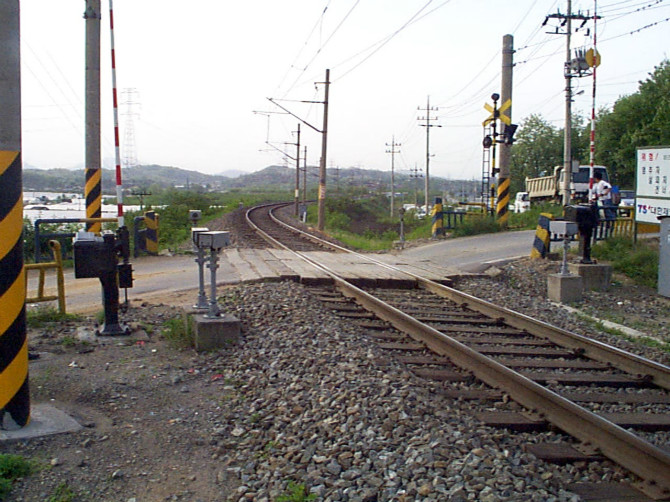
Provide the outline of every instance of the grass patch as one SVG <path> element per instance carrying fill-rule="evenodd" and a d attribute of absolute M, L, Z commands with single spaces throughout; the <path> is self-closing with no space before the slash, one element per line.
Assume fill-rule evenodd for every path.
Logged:
<path fill-rule="evenodd" d="M 77 495 L 67 484 L 66 482 L 61 482 L 56 488 L 54 492 L 47 500 L 47 502 L 74 502 L 78 500 Z"/>
<path fill-rule="evenodd" d="M 162 330 L 161 333 L 171 346 L 180 349 L 192 347 L 194 344 L 194 334 L 193 317 L 186 314 L 184 314 L 179 317 L 169 319 L 165 322 L 165 326 Z"/>
<path fill-rule="evenodd" d="M 6 500 L 11 492 L 13 482 L 17 479 L 30 475 L 35 469 L 35 463 L 18 455 L 6 454 L 0 454 L 0 500 Z"/>
<path fill-rule="evenodd" d="M 339 230 L 335 230 L 330 233 L 333 237 L 342 242 L 349 247 L 359 250 L 366 251 L 374 251 L 387 250 L 391 248 L 393 241 L 398 239 L 389 236 L 389 238 L 383 237 L 379 237 L 368 235 L 360 235 L 345 231 Z"/>
<path fill-rule="evenodd" d="M 501 228 L 494 218 L 487 215 L 467 214 L 462 224 L 460 222 L 452 231 L 452 236 L 459 237 L 483 234 L 499 232 Z"/>
<path fill-rule="evenodd" d="M 307 489 L 303 483 L 297 483 L 293 481 L 289 481 L 288 486 L 284 494 L 277 496 L 277 502 L 302 502 L 311 501 L 316 499 L 316 494 L 312 493 L 308 493 Z"/>
<path fill-rule="evenodd" d="M 645 336 L 638 337 L 629 335 L 618 329 L 605 326 L 603 322 L 592 318 L 586 315 L 577 313 L 577 317 L 586 323 L 592 326 L 599 331 L 621 338 L 635 344 L 657 349 L 670 353 L 670 343 L 665 342 L 657 339 Z"/>
<path fill-rule="evenodd" d="M 592 247 L 592 256 L 600 260 L 610 262 L 614 270 L 623 274 L 632 279 L 638 284 L 644 285 L 653 288 L 657 288 L 659 252 L 656 246 L 646 240 L 640 240 L 633 242 L 630 238 L 618 237 L 613 237 L 598 243 Z"/>
<path fill-rule="evenodd" d="M 43 327 L 48 324 L 66 321 L 80 320 L 81 316 L 75 314 L 61 313 L 55 308 L 50 306 L 39 306 L 39 308 L 27 310 L 26 315 L 26 319 L 27 327 L 35 329 Z"/>

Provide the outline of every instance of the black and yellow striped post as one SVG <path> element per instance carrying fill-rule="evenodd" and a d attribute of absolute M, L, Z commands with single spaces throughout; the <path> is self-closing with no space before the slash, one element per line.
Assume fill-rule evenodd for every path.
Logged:
<path fill-rule="evenodd" d="M 159 250 L 158 243 L 159 215 L 153 211 L 145 212 L 144 219 L 146 230 L 145 234 L 146 240 L 146 252 L 153 255 L 157 255 Z"/>
<path fill-rule="evenodd" d="M 101 188 L 101 178 L 102 170 L 99 168 L 86 168 L 85 173 L 86 180 L 85 185 L 86 213 L 86 218 L 101 218 L 102 193 Z M 101 222 L 87 222 L 86 227 L 88 231 L 100 234 L 101 230 Z"/>
<path fill-rule="evenodd" d="M 436 196 L 432 210 L 431 208 L 432 224 L 432 237 L 436 238 L 439 236 L 443 235 L 443 212 L 442 199 Z"/>
<path fill-rule="evenodd" d="M 0 202 L 0 426 L 5 429 L 26 426 L 30 420 L 30 403 L 28 373 L 28 354 L 25 309 L 25 278 L 22 235 L 23 225 L 21 142 L 21 122 L 19 0 L 0 1 L 0 18 L 3 24 L 0 34 L 0 114 Z"/>
<path fill-rule="evenodd" d="M 508 210 L 510 197 L 510 178 L 504 178 L 499 174 L 497 186 L 497 201 L 496 212 L 498 224 L 503 227 L 506 227 L 508 222 L 509 214 Z"/>
<path fill-rule="evenodd" d="M 553 218 L 553 215 L 549 213 L 541 213 L 539 218 L 533 245 L 531 252 L 530 257 L 535 259 L 540 258 L 545 258 L 550 251 L 551 236 L 549 226 L 550 226 L 550 222 Z"/>
<path fill-rule="evenodd" d="M 86 9 L 84 13 L 85 25 L 85 162 L 85 184 L 86 218 L 100 218 L 102 201 L 101 178 L 102 171 L 101 158 L 101 120 L 100 97 L 100 34 L 101 0 L 86 0 Z M 101 222 L 87 222 L 86 227 L 88 231 L 99 234 L 101 230 Z"/>
<path fill-rule="evenodd" d="M 25 276 L 23 258 L 22 223 L 23 210 L 21 180 L 21 151 L 0 151 L 0 189 L 3 195 L 0 199 L 0 273 L 0 410 L 2 410 L 2 426 L 9 424 L 8 417 L 21 428 L 29 422 L 30 414 L 30 406 L 28 376 L 28 353 L 25 316 Z"/>

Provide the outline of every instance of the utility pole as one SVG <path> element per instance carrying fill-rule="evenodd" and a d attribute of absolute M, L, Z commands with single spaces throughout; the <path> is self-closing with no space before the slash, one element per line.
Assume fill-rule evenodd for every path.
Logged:
<path fill-rule="evenodd" d="M 394 136 L 392 136 L 392 142 L 390 145 L 386 142 L 386 146 L 391 148 L 386 150 L 386 153 L 391 153 L 391 187 L 390 210 L 390 216 L 393 217 L 394 213 L 394 196 L 395 192 L 394 173 L 394 157 L 396 153 L 400 153 L 400 150 L 394 149 L 402 145 L 399 143 L 395 143 Z"/>
<path fill-rule="evenodd" d="M 322 130 L 322 143 L 320 163 L 319 183 L 318 194 L 318 218 L 317 229 L 323 232 L 325 223 L 325 207 L 326 185 L 326 172 L 327 150 L 328 109 L 329 103 L 330 70 L 328 68 L 326 71 L 324 101 L 323 125 Z"/>
<path fill-rule="evenodd" d="M 306 202 L 307 181 L 307 147 L 305 144 L 304 148 L 303 161 L 303 191 L 302 198 L 303 206 Z"/>
<path fill-rule="evenodd" d="M 300 123 L 298 123 L 297 126 L 296 156 L 296 167 L 295 190 L 295 216 L 297 217 L 299 213 L 299 207 L 300 185 Z"/>
<path fill-rule="evenodd" d="M 101 186 L 101 146 L 100 89 L 100 34 L 101 4 L 100 0 L 85 0 L 86 6 L 84 17 L 86 23 L 85 76 L 85 181 L 86 218 L 101 218 L 102 193 Z M 87 223 L 87 230 L 97 233 L 101 232 L 101 222 Z"/>
<path fill-rule="evenodd" d="M 415 179 L 414 188 L 414 196 L 415 194 L 414 201 L 415 207 L 418 208 L 418 179 L 422 177 L 422 173 L 421 175 L 420 170 L 415 162 L 415 165 L 413 169 L 411 169 L 410 174 L 410 178 L 414 178 Z"/>
<path fill-rule="evenodd" d="M 317 226 L 318 230 L 323 231 L 325 219 L 325 204 L 326 182 L 326 166 L 327 144 L 328 112 L 329 100 L 330 70 L 327 68 L 325 82 L 316 82 L 318 83 L 325 84 L 324 101 L 300 101 L 303 103 L 315 103 L 324 104 L 323 125 L 321 130 L 295 114 L 283 106 L 278 103 L 272 98 L 266 98 L 271 102 L 287 113 L 298 119 L 309 127 L 322 134 L 322 142 L 319 179 L 318 194 L 318 222 Z"/>
<path fill-rule="evenodd" d="M 571 58 L 571 44 L 572 20 L 582 21 L 578 29 L 582 28 L 592 17 L 579 12 L 576 14 L 572 14 L 572 0 L 567 0 L 567 14 L 556 13 L 548 15 L 545 19 L 543 26 L 546 25 L 549 19 L 556 19 L 561 21 L 561 27 L 565 26 L 565 31 L 561 32 L 558 26 L 552 34 L 561 34 L 566 35 L 566 60 L 564 64 L 565 90 L 566 94 L 565 99 L 565 123 L 564 138 L 563 195 L 563 205 L 568 205 L 570 202 L 570 185 L 572 170 L 572 156 L 571 152 L 572 148 L 571 139 L 572 120 L 571 116 L 572 88 L 571 81 L 574 76 L 584 76 L 583 69 L 579 66 L 580 57 L 576 58 Z M 598 19 L 594 14 L 593 19 Z"/>
<path fill-rule="evenodd" d="M 510 169 L 511 147 L 511 137 L 507 134 L 503 133 L 506 140 L 501 142 L 498 179 L 497 188 L 497 219 L 500 226 L 507 227 L 508 213 L 508 209 L 510 197 Z M 510 105 L 507 109 L 507 118 L 511 123 L 512 115 L 512 108 L 511 103 L 512 97 L 513 65 L 513 36 L 508 34 L 503 37 L 502 52 L 502 71 L 501 94 L 501 103 L 505 103 L 509 101 Z M 507 123 L 504 130 L 507 131 Z"/>
<path fill-rule="evenodd" d="M 425 120 L 425 124 L 418 124 L 422 127 L 426 127 L 426 152 L 425 175 L 425 208 L 426 214 L 428 214 L 429 208 L 429 195 L 430 189 L 429 172 L 430 156 L 430 127 L 441 127 L 441 125 L 431 123 L 431 121 L 435 121 L 439 117 L 431 117 L 429 112 L 439 110 L 435 107 L 431 108 L 430 103 L 430 98 L 428 95 L 426 109 L 417 108 L 417 109 L 426 113 L 425 117 L 419 117 L 418 120 Z"/>
<path fill-rule="evenodd" d="M 0 337 L 2 341 L 0 348 L 0 380 L 2 387 L 0 394 L 0 429 L 14 429 L 23 427 L 30 422 L 30 406 L 25 304 L 25 280 L 22 233 L 23 229 L 21 128 L 20 33 L 19 0 L 0 1 L 0 17 L 2 24 L 0 31 L 0 174 L 0 192 L 2 196 L 0 207 L 0 228 L 2 232 L 2 243 L 0 250 L 0 303 L 2 309 L 2 321 L 0 325 Z"/>

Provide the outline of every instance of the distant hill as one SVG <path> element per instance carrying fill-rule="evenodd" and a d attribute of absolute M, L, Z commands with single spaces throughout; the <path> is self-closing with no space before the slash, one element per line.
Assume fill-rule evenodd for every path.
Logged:
<path fill-rule="evenodd" d="M 273 165 L 252 173 L 245 173 L 232 177 L 225 174 L 211 175 L 170 166 L 150 165 L 143 165 L 133 168 L 124 168 L 122 173 L 124 189 L 132 190 L 175 187 L 222 191 L 232 189 L 264 189 L 285 190 L 292 192 L 295 186 L 295 168 Z M 22 171 L 24 191 L 46 191 L 83 193 L 85 177 L 83 170 L 54 169 L 49 170 L 26 168 Z M 330 168 L 327 172 L 327 184 L 329 192 L 347 187 L 361 187 L 373 192 L 384 192 L 390 190 L 391 175 L 389 171 L 370 170 L 358 168 Z M 476 194 L 479 190 L 480 182 L 473 180 L 448 180 L 438 177 L 431 177 L 431 191 L 441 191 L 446 190 L 458 197 L 461 193 Z M 396 192 L 414 193 L 415 190 L 423 192 L 423 179 L 412 178 L 407 174 L 395 173 L 395 186 Z M 115 194 L 115 169 L 102 169 L 103 194 Z M 318 183 L 319 166 L 307 166 L 307 182 L 309 188 L 314 188 Z M 230 170 L 226 174 L 241 173 L 240 171 Z M 302 185 L 303 174 L 301 173 L 300 180 Z"/>

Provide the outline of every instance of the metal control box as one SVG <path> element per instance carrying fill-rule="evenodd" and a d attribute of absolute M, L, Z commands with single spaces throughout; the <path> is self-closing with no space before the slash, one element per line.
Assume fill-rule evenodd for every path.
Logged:
<path fill-rule="evenodd" d="M 204 249 L 209 249 L 218 250 L 230 245 L 230 232 L 226 231 L 209 231 L 205 232 L 196 233 L 197 247 Z"/>
<path fill-rule="evenodd" d="M 580 231 L 582 231 L 595 228 L 598 223 L 597 210 L 595 207 L 588 205 L 570 205 L 565 207 L 564 211 L 565 219 L 577 223 Z"/>
<path fill-rule="evenodd" d="M 572 236 L 578 233 L 578 224 L 572 221 L 558 220 L 550 220 L 550 232 L 557 235 L 562 236 Z"/>
<path fill-rule="evenodd" d="M 103 274 L 116 271 L 117 262 L 117 258 L 115 246 L 115 235 L 112 233 L 106 233 L 99 237 L 92 233 L 88 232 L 78 232 L 73 241 L 74 257 L 74 272 L 75 278 L 99 278 Z"/>
<path fill-rule="evenodd" d="M 209 228 L 205 227 L 192 227 L 191 230 L 192 241 L 195 246 L 198 247 L 198 242 L 197 238 L 198 234 L 205 232 L 209 232 Z"/>

